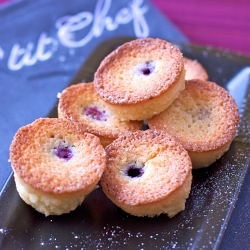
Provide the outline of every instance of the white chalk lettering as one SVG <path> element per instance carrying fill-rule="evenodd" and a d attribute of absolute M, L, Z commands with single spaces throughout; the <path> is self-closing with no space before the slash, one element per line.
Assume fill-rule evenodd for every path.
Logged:
<path fill-rule="evenodd" d="M 149 10 L 147 6 L 143 5 L 144 0 L 134 0 L 128 1 L 128 5 L 117 10 L 117 12 L 111 16 L 110 11 L 112 3 L 112 0 L 98 0 L 93 12 L 87 11 L 83 11 L 73 15 L 68 15 L 60 17 L 56 22 L 55 25 L 57 29 L 57 37 L 53 37 L 44 32 L 39 35 L 37 42 L 29 41 L 24 45 L 17 42 L 13 45 L 8 53 L 0 46 L 0 60 L 6 59 L 9 70 L 16 71 L 21 69 L 24 67 L 32 66 L 39 62 L 46 61 L 52 58 L 55 53 L 58 49 L 60 44 L 68 48 L 71 55 L 75 48 L 83 47 L 93 39 L 102 36 L 104 32 L 115 32 L 121 25 L 131 24 L 136 37 L 145 37 L 149 36 L 149 28 L 144 14 Z"/>
<path fill-rule="evenodd" d="M 58 37 L 61 43 L 65 46 L 73 48 L 85 46 L 90 40 L 96 37 L 100 37 L 106 29 L 108 31 L 113 31 L 117 29 L 121 24 L 127 24 L 132 21 L 136 37 L 147 37 L 149 34 L 149 28 L 146 21 L 144 15 L 148 10 L 146 6 L 142 6 L 143 2 L 142 0 L 136 0 L 132 1 L 129 7 L 120 9 L 117 13 L 114 18 L 108 16 L 112 1 L 110 0 L 98 0 L 95 11 L 93 15 L 89 12 L 82 12 L 76 15 L 72 16 L 63 17 L 59 22 Z M 79 34 L 81 34 L 81 31 L 84 35 L 79 39 Z"/>
<path fill-rule="evenodd" d="M 3 59 L 4 57 L 4 51 L 0 46 L 0 59 Z"/>
<path fill-rule="evenodd" d="M 66 46 L 71 47 L 80 47 L 79 45 L 77 46 L 71 46 L 71 41 L 75 39 L 75 36 L 76 32 L 85 28 L 91 23 L 93 19 L 93 15 L 90 13 L 84 12 L 82 12 L 78 14 L 77 15 L 64 17 L 60 18 L 57 22 L 56 25 L 58 28 L 58 36 L 61 43 Z M 81 41 L 82 44 L 87 44 L 92 38 L 91 34 L 87 34 Z"/>
<path fill-rule="evenodd" d="M 56 50 L 57 46 L 57 42 L 54 38 L 49 37 L 44 33 L 42 33 L 39 38 L 37 46 L 36 47 L 34 43 L 30 42 L 27 44 L 26 48 L 22 48 L 19 44 L 15 44 L 12 49 L 10 55 L 8 62 L 8 68 L 11 70 L 15 71 L 20 69 L 25 66 L 31 66 L 33 65 L 39 61 L 45 61 L 52 57 L 53 54 Z"/>
<path fill-rule="evenodd" d="M 144 14 L 147 10 L 147 8 L 145 6 L 141 8 L 140 6 L 142 5 L 143 1 L 144 0 L 137 0 L 136 3 L 137 4 L 131 4 L 131 7 L 133 15 L 135 18 L 134 22 L 133 23 L 135 34 L 137 34 L 139 38 L 140 37 L 147 37 L 149 34 L 149 28 L 147 24 L 146 20 L 144 16 Z"/>

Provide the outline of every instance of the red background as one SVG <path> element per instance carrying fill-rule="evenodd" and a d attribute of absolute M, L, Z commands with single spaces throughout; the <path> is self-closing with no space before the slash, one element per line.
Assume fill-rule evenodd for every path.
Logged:
<path fill-rule="evenodd" d="M 152 0 L 153 3 L 189 38 L 192 43 L 214 46 L 220 48 L 228 49 L 232 51 L 245 54 L 250 55 L 250 0 L 176 0 L 172 1 L 160 0 Z"/>

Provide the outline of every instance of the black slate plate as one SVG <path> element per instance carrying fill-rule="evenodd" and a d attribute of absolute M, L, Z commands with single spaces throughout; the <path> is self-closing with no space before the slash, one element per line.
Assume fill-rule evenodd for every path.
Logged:
<path fill-rule="evenodd" d="M 0 194 L 0 249 L 218 249 L 238 196 L 249 166 L 250 159 L 249 155 L 250 149 L 250 104 L 250 66 L 250 58 L 245 57 L 210 48 L 188 45 L 179 45 L 185 56 L 199 60 L 207 70 L 211 81 L 215 81 L 229 90 L 236 100 L 240 110 L 241 120 L 237 136 L 228 152 L 209 168 L 193 171 L 193 181 L 191 193 L 186 205 L 186 210 L 171 219 L 163 215 L 156 218 L 139 218 L 128 215 L 109 202 L 99 188 L 90 194 L 82 205 L 72 213 L 57 217 L 53 216 L 45 217 L 21 201 L 16 191 L 13 176 L 10 177 Z M 117 46 L 131 38 L 119 38 L 105 42 L 99 46 L 81 68 L 72 83 L 77 83 L 83 81 L 91 81 L 101 59 Z M 56 116 L 56 106 L 48 116 Z"/>

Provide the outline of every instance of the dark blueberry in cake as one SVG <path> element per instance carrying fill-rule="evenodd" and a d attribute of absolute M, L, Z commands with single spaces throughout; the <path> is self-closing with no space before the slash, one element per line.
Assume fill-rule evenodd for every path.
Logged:
<path fill-rule="evenodd" d="M 133 164 L 128 165 L 126 169 L 126 175 L 132 178 L 140 177 L 144 174 L 144 170 L 143 170 L 142 166 L 137 165 L 136 163 L 131 163 Z"/>
<path fill-rule="evenodd" d="M 100 121 L 107 121 L 107 114 L 105 110 L 100 110 L 98 107 L 94 106 L 93 107 L 89 107 L 85 108 L 85 115 L 92 119 Z"/>
<path fill-rule="evenodd" d="M 154 64 L 150 61 L 148 61 L 143 65 L 142 65 L 140 69 L 140 73 L 146 76 L 151 74 L 154 70 L 155 68 Z"/>
<path fill-rule="evenodd" d="M 69 160 L 73 157 L 73 153 L 70 147 L 64 146 L 59 145 L 58 147 L 54 148 L 54 152 L 57 157 L 61 159 Z"/>

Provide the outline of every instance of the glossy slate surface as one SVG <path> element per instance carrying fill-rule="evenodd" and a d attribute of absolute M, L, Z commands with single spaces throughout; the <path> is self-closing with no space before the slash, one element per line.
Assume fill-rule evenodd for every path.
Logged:
<path fill-rule="evenodd" d="M 230 91 L 235 98 L 240 109 L 241 121 L 237 136 L 230 149 L 224 156 L 209 168 L 193 171 L 193 181 L 191 193 L 186 205 L 186 210 L 171 219 L 163 215 L 157 218 L 138 218 L 126 214 L 109 202 L 100 189 L 95 190 L 78 209 L 71 213 L 57 217 L 53 216 L 45 217 L 21 201 L 16 191 L 12 176 L 2 191 L 0 198 L 0 249 L 69 249 L 73 248 L 92 249 L 208 249 L 218 249 L 236 202 L 249 165 L 250 134 L 249 125 L 249 117 L 250 113 L 249 106 L 249 93 L 250 69 L 246 66 L 250 65 L 250 59 L 232 54 L 208 48 L 187 45 L 179 46 L 185 56 L 199 60 L 207 70 L 211 80 L 219 83 Z M 130 38 L 109 40 L 97 48 L 82 67 L 72 83 L 77 83 L 81 81 L 91 81 L 101 59 L 119 44 Z M 56 116 L 56 106 L 48 116 Z"/>

